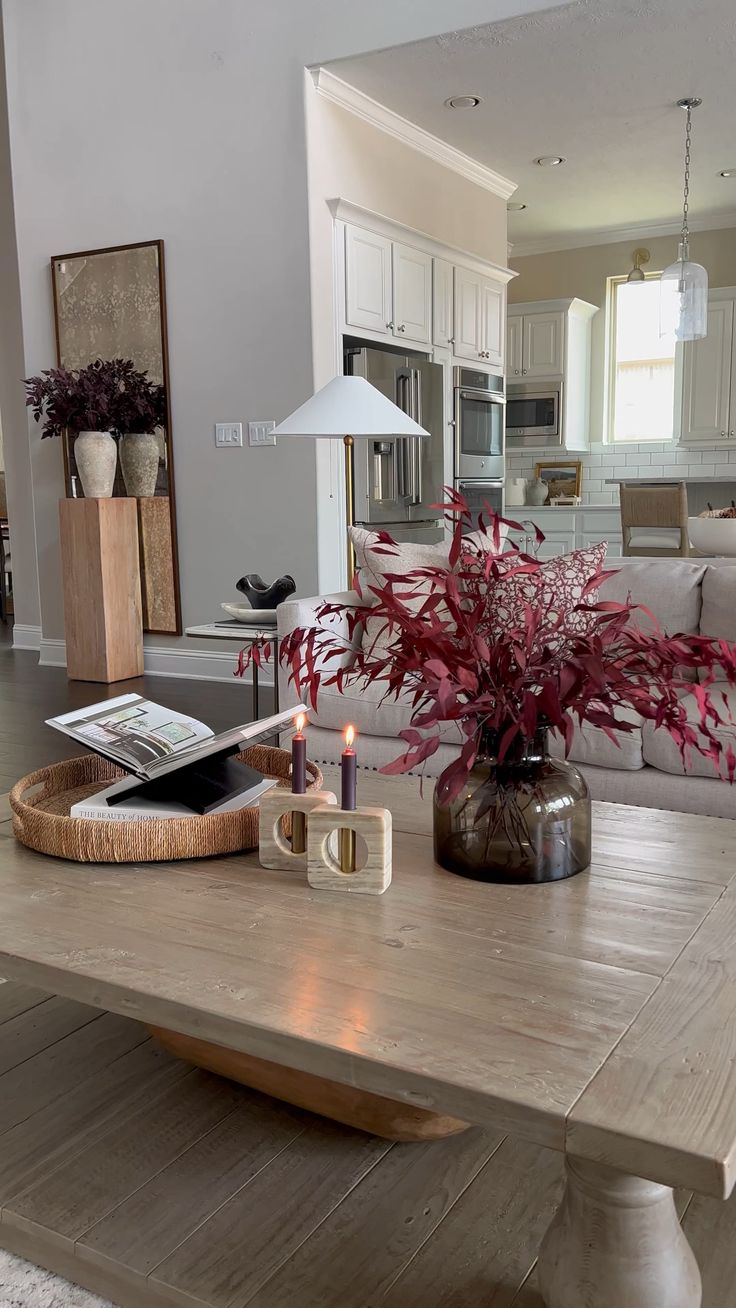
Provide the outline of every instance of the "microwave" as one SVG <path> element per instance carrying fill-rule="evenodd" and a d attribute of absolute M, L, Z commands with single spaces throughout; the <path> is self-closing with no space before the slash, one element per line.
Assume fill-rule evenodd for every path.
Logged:
<path fill-rule="evenodd" d="M 510 449 L 528 446 L 540 446 L 558 447 L 562 445 L 562 424 L 561 420 L 562 382 L 549 384 L 511 384 L 508 389 L 506 407 L 506 436 Z"/>

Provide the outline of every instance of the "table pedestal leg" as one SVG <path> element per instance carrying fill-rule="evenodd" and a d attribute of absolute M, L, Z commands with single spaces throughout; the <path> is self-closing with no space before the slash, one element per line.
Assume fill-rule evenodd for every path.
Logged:
<path fill-rule="evenodd" d="M 604 1165 L 567 1157 L 567 1186 L 559 1209 L 543 1240 L 538 1261 L 538 1284 L 546 1308 L 701 1308 L 701 1281 L 697 1263 L 680 1226 L 671 1188 L 619 1172 Z"/>

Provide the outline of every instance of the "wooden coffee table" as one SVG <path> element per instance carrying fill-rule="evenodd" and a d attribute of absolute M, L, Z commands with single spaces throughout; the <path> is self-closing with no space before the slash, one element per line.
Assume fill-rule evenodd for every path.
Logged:
<path fill-rule="evenodd" d="M 364 773 L 359 784 L 364 803 L 388 802 L 394 817 L 394 883 L 380 899 L 311 891 L 297 874 L 264 872 L 253 855 L 172 865 L 88 866 L 47 859 L 0 839 L 0 975 L 406 1103 L 499 1129 L 566 1154 L 568 1189 L 540 1251 L 539 1282 L 548 1308 L 698 1308 L 700 1275 L 677 1219 L 672 1187 L 727 1198 L 736 1178 L 736 853 L 736 822 L 596 804 L 592 870 L 567 882 L 522 888 L 476 884 L 448 875 L 432 864 L 430 786 Z"/>

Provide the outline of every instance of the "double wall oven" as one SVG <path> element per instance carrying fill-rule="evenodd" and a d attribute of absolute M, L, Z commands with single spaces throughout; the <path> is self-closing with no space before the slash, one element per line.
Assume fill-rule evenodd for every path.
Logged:
<path fill-rule="evenodd" d="M 504 378 L 462 367 L 454 367 L 454 488 L 464 497 L 472 513 L 474 527 L 480 514 L 487 508 L 502 514 L 504 504 L 505 450 Z"/>

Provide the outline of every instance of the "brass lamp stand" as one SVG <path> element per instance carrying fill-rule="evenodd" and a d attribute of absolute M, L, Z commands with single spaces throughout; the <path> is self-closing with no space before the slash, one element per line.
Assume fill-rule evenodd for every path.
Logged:
<path fill-rule="evenodd" d="M 349 529 L 354 525 L 353 487 L 353 461 L 354 439 L 352 435 L 345 435 L 343 439 L 345 463 L 346 528 L 347 540 L 347 582 L 348 588 L 352 587 L 355 570 L 355 552 Z"/>

